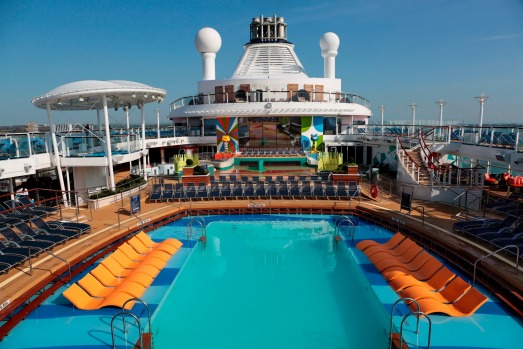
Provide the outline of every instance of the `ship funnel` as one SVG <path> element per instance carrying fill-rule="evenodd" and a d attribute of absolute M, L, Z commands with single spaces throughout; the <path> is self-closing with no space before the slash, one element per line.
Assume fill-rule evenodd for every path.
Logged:
<path fill-rule="evenodd" d="M 324 78 L 335 78 L 335 58 L 338 53 L 339 42 L 339 38 L 336 34 L 331 32 L 327 32 L 321 37 L 320 41 L 320 45 L 324 59 Z"/>
<path fill-rule="evenodd" d="M 202 59 L 202 73 L 203 75 L 202 80 L 215 80 L 215 62 L 216 54 L 221 47 L 221 38 L 219 34 L 216 30 L 212 28 L 207 27 L 199 30 L 194 39 L 197 50 L 201 53 Z"/>

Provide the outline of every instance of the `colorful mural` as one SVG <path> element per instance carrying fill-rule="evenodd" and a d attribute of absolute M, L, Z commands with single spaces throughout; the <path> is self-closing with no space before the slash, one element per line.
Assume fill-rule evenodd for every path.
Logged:
<path fill-rule="evenodd" d="M 217 152 L 229 152 L 234 153 L 239 151 L 238 132 L 238 117 L 217 117 L 216 120 L 216 131 L 217 141 Z M 227 137 L 223 140 L 224 136 L 229 136 L 229 139 L 226 143 Z"/>
<path fill-rule="evenodd" d="M 324 151 L 323 132 L 323 116 L 303 116 L 301 119 L 301 146 L 303 150 L 308 151 L 316 150 L 319 151 Z"/>

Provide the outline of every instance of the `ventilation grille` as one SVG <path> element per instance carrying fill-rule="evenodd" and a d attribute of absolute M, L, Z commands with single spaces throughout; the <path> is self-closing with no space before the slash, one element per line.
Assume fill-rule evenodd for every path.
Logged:
<path fill-rule="evenodd" d="M 238 70 L 238 75 L 266 75 L 289 74 L 297 74 L 302 73 L 303 69 L 301 68 L 288 47 L 279 46 L 263 45 L 264 46 L 251 47 L 246 54 L 240 67 Z"/>

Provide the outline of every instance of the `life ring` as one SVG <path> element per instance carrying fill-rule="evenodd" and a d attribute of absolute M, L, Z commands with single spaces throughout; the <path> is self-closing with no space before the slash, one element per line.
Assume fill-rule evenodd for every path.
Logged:
<path fill-rule="evenodd" d="M 379 194 L 379 189 L 377 185 L 371 185 L 370 190 L 370 194 L 372 198 L 377 198 Z"/>

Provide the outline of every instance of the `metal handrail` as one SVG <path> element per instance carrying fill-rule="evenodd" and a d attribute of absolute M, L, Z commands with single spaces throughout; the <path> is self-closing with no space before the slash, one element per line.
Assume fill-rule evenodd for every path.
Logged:
<path fill-rule="evenodd" d="M 402 337 L 403 330 L 403 326 L 407 318 L 412 315 L 415 315 L 417 319 L 419 326 L 419 319 L 421 315 L 425 317 L 429 322 L 428 338 L 426 339 L 428 340 L 427 349 L 430 349 L 431 336 L 432 328 L 432 323 L 430 318 L 428 315 L 421 311 L 415 311 L 417 312 L 412 312 L 405 315 L 402 320 L 400 328 L 400 336 L 399 349 L 403 348 L 403 335 Z"/>
<path fill-rule="evenodd" d="M 422 205 L 418 206 L 417 206 L 412 209 L 413 210 L 417 210 L 415 209 L 421 208 L 422 210 L 422 225 L 426 224 L 425 223 L 425 213 L 424 206 L 420 206 Z"/>
<path fill-rule="evenodd" d="M 340 227 L 342 223 L 347 222 L 349 222 L 349 228 L 353 227 L 351 228 L 353 229 L 349 229 L 348 233 L 352 232 L 352 234 L 349 234 L 351 244 L 353 243 L 355 234 L 355 225 L 349 217 L 338 222 L 336 226 L 334 237 L 335 239 L 341 237 L 340 231 Z"/>
<path fill-rule="evenodd" d="M 56 255 L 49 251 L 43 251 L 54 257 L 62 261 L 68 265 L 69 277 L 69 282 L 70 284 L 72 280 L 71 267 L 70 263 L 66 260 Z M 32 266 L 31 267 L 32 269 Z"/>
<path fill-rule="evenodd" d="M 118 227 L 120 228 L 121 225 L 120 220 L 120 214 L 121 212 L 125 212 L 130 215 L 134 217 L 140 221 L 140 223 L 141 227 L 144 223 L 144 221 L 139 217 L 127 209 L 123 207 L 120 207 L 117 212 L 118 216 Z"/>
<path fill-rule="evenodd" d="M 408 298 L 401 298 L 395 301 L 392 306 L 390 314 L 389 331 L 389 349 L 393 348 L 392 347 L 392 341 L 393 321 L 394 311 L 398 303 L 408 301 L 413 302 L 416 304 L 417 308 L 417 312 L 420 312 L 420 308 L 419 304 L 415 299 L 406 297 Z M 416 326 L 416 330 L 415 332 L 417 333 L 419 329 L 419 317 L 418 317 Z M 401 327 L 400 330 L 401 332 Z"/>
<path fill-rule="evenodd" d="M 480 261 L 497 253 L 508 248 L 516 247 L 516 263 L 515 267 L 516 271 L 516 275 L 518 274 L 519 266 L 519 247 L 516 245 L 508 245 L 506 246 L 501 248 L 479 258 L 474 262 L 473 277 L 472 286 L 475 286 L 476 276 L 477 265 Z"/>
<path fill-rule="evenodd" d="M 119 312 L 112 317 L 111 322 L 111 327 L 112 345 L 113 349 L 116 349 L 114 330 L 114 321 L 117 317 L 121 315 L 123 320 L 124 326 L 124 330 L 125 328 L 125 316 L 128 315 L 134 318 L 137 324 L 138 324 L 139 336 L 140 345 L 139 348 L 143 348 L 141 324 L 139 318 L 135 315 L 129 312 L 124 310 Z"/>

